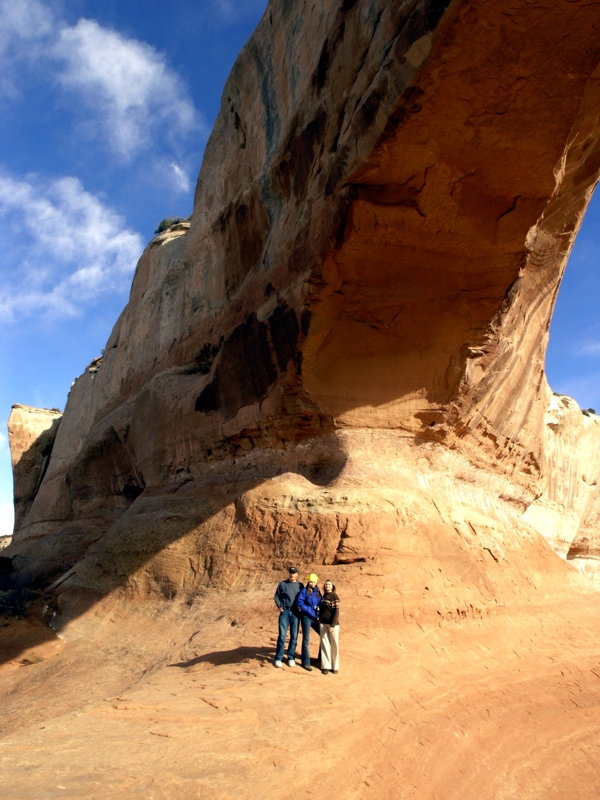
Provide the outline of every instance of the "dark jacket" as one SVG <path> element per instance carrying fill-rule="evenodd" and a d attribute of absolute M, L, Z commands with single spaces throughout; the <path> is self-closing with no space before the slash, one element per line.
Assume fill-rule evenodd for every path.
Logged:
<path fill-rule="evenodd" d="M 301 590 L 298 596 L 297 603 L 300 612 L 307 615 L 314 620 L 318 620 L 318 606 L 321 600 L 321 595 L 318 588 L 313 589 L 311 594 L 306 587 Z"/>
<path fill-rule="evenodd" d="M 319 605 L 319 622 L 322 624 L 328 624 L 332 626 L 339 625 L 339 597 L 335 591 L 335 586 L 333 586 L 332 592 L 324 594 Z"/>
<path fill-rule="evenodd" d="M 278 608 L 282 608 L 288 610 L 292 609 L 298 593 L 302 590 L 303 584 L 298 581 L 291 581 L 287 579 L 279 583 L 275 592 L 274 599 L 275 603 Z"/>

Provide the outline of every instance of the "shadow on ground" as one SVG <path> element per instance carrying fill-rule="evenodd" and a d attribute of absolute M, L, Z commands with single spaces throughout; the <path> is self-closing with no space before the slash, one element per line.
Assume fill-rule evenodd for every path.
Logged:
<path fill-rule="evenodd" d="M 271 662 L 274 656 L 274 651 L 272 647 L 252 647 L 242 646 L 230 650 L 218 651 L 213 652 L 202 655 L 189 660 L 168 664 L 169 667 L 189 668 L 202 663 L 208 663 L 216 666 L 235 663 L 246 663 L 250 661 Z"/>

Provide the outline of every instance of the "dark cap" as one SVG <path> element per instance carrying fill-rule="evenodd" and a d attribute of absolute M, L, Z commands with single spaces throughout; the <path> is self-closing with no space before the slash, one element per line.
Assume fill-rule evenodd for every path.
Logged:
<path fill-rule="evenodd" d="M 290 566 L 288 570 L 289 573 L 298 573 L 298 569 L 294 566 Z"/>

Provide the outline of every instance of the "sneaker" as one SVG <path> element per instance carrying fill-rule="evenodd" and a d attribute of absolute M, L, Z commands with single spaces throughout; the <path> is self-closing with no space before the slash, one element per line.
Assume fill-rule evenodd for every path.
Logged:
<path fill-rule="evenodd" d="M 288 667 L 295 667 L 296 665 L 295 659 L 292 658 L 288 658 Z"/>
<path fill-rule="evenodd" d="M 312 671 L 312 666 L 308 665 L 302 665 L 304 669 L 308 671 Z"/>
<path fill-rule="evenodd" d="M 276 660 L 275 659 L 274 666 L 277 668 L 281 668 L 282 666 L 282 661 Z"/>
<path fill-rule="evenodd" d="M 329 674 L 329 670 L 327 669 L 322 669 L 321 671 L 323 675 L 325 675 Z"/>
<path fill-rule="evenodd" d="M 331 670 L 332 674 L 338 674 L 338 670 Z"/>

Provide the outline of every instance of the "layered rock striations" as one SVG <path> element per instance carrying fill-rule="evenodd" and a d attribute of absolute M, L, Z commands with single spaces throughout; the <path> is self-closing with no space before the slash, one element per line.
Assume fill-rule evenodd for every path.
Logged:
<path fill-rule="evenodd" d="M 128 303 L 112 331 L 102 360 L 80 378 L 71 392 L 46 473 L 9 550 L 19 575 L 44 579 L 62 593 L 62 606 L 120 587 L 133 594 L 186 599 L 204 587 L 249 586 L 291 560 L 314 565 L 379 565 L 402 596 L 404 616 L 435 613 L 445 616 L 477 615 L 506 602 L 585 585 L 572 567 L 555 557 L 540 531 L 562 555 L 590 552 L 598 515 L 594 459 L 584 473 L 578 452 L 592 452 L 599 427 L 547 390 L 543 369 L 549 322 L 565 262 L 600 171 L 599 7 L 595 4 L 410 0 L 340 0 L 317 3 L 273 1 L 233 67 L 200 172 L 191 224 L 182 223 L 152 240 L 138 263 Z"/>

